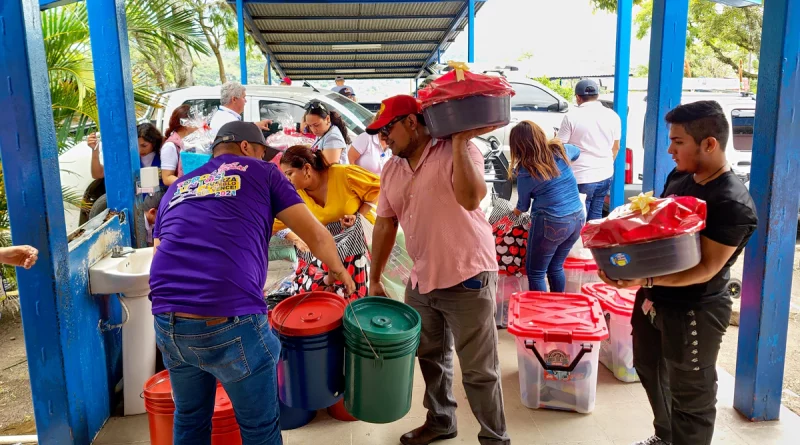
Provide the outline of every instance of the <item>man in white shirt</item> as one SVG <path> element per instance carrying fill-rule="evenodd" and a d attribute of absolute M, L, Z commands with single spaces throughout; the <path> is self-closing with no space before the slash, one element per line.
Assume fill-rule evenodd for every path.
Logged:
<path fill-rule="evenodd" d="M 242 121 L 246 102 L 246 88 L 238 82 L 232 81 L 222 85 L 220 92 L 220 107 L 213 115 L 209 123 L 210 131 L 210 136 L 212 139 L 216 138 L 217 133 L 222 126 L 230 122 L 237 121 Z M 269 130 L 269 126 L 273 121 L 266 119 L 255 123 L 262 130 Z"/>
<path fill-rule="evenodd" d="M 571 166 L 579 187 L 579 192 L 586 195 L 587 221 L 601 218 L 605 198 L 609 192 L 614 171 L 614 160 L 620 148 L 621 122 L 620 117 L 612 110 L 607 108 L 598 100 L 599 86 L 593 80 L 587 79 L 579 82 L 575 88 L 577 104 L 564 118 L 557 136 L 563 143 L 576 145 L 581 150 L 581 155 Z"/>

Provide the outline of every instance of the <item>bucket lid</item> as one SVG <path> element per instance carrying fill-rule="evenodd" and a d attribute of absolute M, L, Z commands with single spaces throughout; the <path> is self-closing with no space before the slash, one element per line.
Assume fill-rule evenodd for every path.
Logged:
<path fill-rule="evenodd" d="M 143 393 L 145 399 L 167 399 L 172 400 L 172 392 L 168 370 L 164 370 L 150 377 L 143 385 Z"/>
<path fill-rule="evenodd" d="M 538 339 L 548 342 L 557 342 L 570 343 L 578 341 L 598 341 L 606 339 L 609 335 L 600 305 L 596 298 L 585 295 L 574 294 L 533 292 L 520 292 L 512 295 L 509 310 L 508 332 L 518 337 L 529 339 Z"/>
<path fill-rule="evenodd" d="M 214 418 L 221 418 L 226 417 L 233 414 L 233 406 L 231 400 L 222 386 L 218 381 L 217 385 L 215 399 Z"/>
<path fill-rule="evenodd" d="M 341 326 L 346 304 L 346 300 L 332 292 L 315 292 L 300 294 L 286 299 L 277 304 L 272 310 L 270 322 L 274 329 L 280 334 L 286 336 L 312 336 L 329 332 Z"/>
<path fill-rule="evenodd" d="M 637 292 L 640 287 L 621 289 L 616 288 L 603 283 L 591 283 L 583 286 L 582 290 L 584 294 L 597 298 L 603 310 L 609 312 L 624 316 L 630 316 L 633 311 Z"/>
<path fill-rule="evenodd" d="M 384 297 L 367 297 L 351 302 L 345 312 L 344 319 L 345 328 L 351 332 L 374 339 L 404 341 L 417 335 L 421 328 L 421 318 L 418 312 L 410 306 L 404 303 Z"/>
<path fill-rule="evenodd" d="M 589 272 L 595 272 L 599 270 L 599 269 L 596 263 L 593 259 L 585 259 L 573 258 L 567 257 L 564 263 L 564 268 L 572 270 L 581 270 Z"/>

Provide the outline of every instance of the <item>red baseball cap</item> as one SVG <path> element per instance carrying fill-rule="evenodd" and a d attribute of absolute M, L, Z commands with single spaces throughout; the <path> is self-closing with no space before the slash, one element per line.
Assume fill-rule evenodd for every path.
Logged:
<path fill-rule="evenodd" d="M 408 115 L 421 113 L 421 109 L 420 104 L 417 99 L 409 95 L 399 95 L 389 98 L 383 101 L 374 121 L 366 129 L 367 134 L 376 135 L 383 127 L 391 123 L 395 118 Z"/>
<path fill-rule="evenodd" d="M 288 77 L 284 77 L 282 80 L 283 83 L 290 86 L 292 84 L 292 80 Z"/>

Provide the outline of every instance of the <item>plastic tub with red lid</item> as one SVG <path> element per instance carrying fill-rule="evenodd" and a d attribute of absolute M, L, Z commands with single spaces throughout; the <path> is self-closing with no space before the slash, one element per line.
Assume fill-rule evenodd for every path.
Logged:
<path fill-rule="evenodd" d="M 272 309 L 270 317 L 271 326 L 279 337 L 282 347 L 277 372 L 279 398 L 288 407 L 311 411 L 328 408 L 341 400 L 344 392 L 344 338 L 342 328 L 342 319 L 347 302 L 336 294 L 325 292 L 313 292 L 294 296 L 283 300 Z"/>
<path fill-rule="evenodd" d="M 639 379 L 633 364 L 633 354 L 631 317 L 638 288 L 620 289 L 601 283 L 591 283 L 583 286 L 583 293 L 590 296 L 597 298 L 604 312 L 609 332 L 609 339 L 602 342 L 599 361 L 611 371 L 618 380 L 625 382 L 635 382 Z"/>
<path fill-rule="evenodd" d="M 579 294 L 544 293 L 540 292 L 523 292 L 512 296 L 509 312 L 508 332 L 516 336 L 522 403 L 530 409 L 544 408 L 588 413 L 593 410 L 596 398 L 598 360 L 601 341 L 609 336 L 601 307 L 595 298 Z"/>
<path fill-rule="evenodd" d="M 598 275 L 598 267 L 593 259 L 586 259 L 572 258 L 568 257 L 564 263 L 564 267 L 566 282 L 565 293 L 581 293 L 581 287 L 585 284 L 597 282 L 601 282 Z"/>

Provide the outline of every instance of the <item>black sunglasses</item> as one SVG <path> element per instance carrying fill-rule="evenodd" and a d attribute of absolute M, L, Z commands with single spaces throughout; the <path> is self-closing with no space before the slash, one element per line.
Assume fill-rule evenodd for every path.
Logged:
<path fill-rule="evenodd" d="M 403 115 L 405 116 L 399 116 L 392 120 L 386 125 L 380 128 L 378 131 L 379 134 L 385 137 L 388 137 L 394 125 L 408 117 L 408 115 Z"/>
<path fill-rule="evenodd" d="M 326 107 L 320 102 L 310 102 L 305 106 L 305 110 L 308 111 L 317 110 L 321 110 L 326 112 L 328 111 Z"/>

